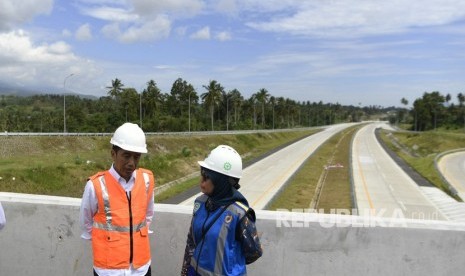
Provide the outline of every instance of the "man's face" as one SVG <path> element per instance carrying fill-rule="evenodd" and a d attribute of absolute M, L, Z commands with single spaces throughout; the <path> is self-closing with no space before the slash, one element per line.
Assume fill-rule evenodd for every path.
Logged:
<path fill-rule="evenodd" d="M 112 148 L 111 153 L 113 161 L 113 165 L 115 169 L 121 177 L 123 177 L 128 182 L 132 174 L 137 167 L 142 153 L 133 152 L 124 150 L 125 149 L 120 149 L 116 151 Z"/>

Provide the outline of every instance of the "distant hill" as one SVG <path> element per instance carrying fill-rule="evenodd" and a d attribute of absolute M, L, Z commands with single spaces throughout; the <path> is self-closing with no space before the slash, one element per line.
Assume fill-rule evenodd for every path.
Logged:
<path fill-rule="evenodd" d="M 43 94 L 45 93 L 41 92 L 33 90 L 17 87 L 9 86 L 11 85 L 1 84 L 0 82 L 0 95 L 8 95 L 25 96 L 29 96 L 37 94 Z"/>
<path fill-rule="evenodd" d="M 60 91 L 55 88 L 43 88 L 37 89 L 20 87 L 16 86 L 17 87 L 6 84 L 0 83 L 0 95 L 13 95 L 21 97 L 26 97 L 35 95 L 46 94 L 62 94 L 62 91 Z M 69 93 L 69 91 L 65 94 L 68 95 L 72 95 L 77 96 L 82 98 L 93 99 L 97 99 L 100 98 L 92 95 L 88 95 L 76 93 Z"/>

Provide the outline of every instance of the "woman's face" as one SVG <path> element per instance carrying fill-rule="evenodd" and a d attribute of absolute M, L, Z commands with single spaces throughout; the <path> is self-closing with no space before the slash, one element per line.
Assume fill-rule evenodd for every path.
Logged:
<path fill-rule="evenodd" d="M 205 194 L 209 196 L 212 195 L 214 188 L 214 186 L 211 179 L 208 176 L 202 168 L 201 170 L 201 174 L 200 185 L 201 191 Z"/>

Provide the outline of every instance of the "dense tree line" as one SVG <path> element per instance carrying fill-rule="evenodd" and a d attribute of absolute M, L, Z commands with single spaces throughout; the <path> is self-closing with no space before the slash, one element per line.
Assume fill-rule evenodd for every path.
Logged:
<path fill-rule="evenodd" d="M 188 82 L 180 78 L 173 82 L 170 93 L 163 93 L 151 79 L 141 93 L 130 87 L 126 87 L 120 79 L 116 78 L 108 88 L 108 95 L 95 99 L 86 98 L 74 95 L 61 95 L 41 94 L 25 97 L 10 95 L 0 95 L 0 131 L 17 132 L 64 132 L 64 118 L 66 118 L 66 132 L 111 132 L 124 121 L 137 123 L 148 132 L 263 129 L 288 128 L 326 125 L 343 122 L 351 122 L 366 119 L 371 115 L 383 113 L 392 108 L 351 106 L 343 106 L 338 103 L 309 102 L 311 101 L 299 102 L 288 98 L 272 96 L 264 87 L 246 99 L 238 89 L 227 91 L 216 79 L 203 86 L 204 92 L 200 93 Z"/>
<path fill-rule="evenodd" d="M 412 108 L 408 109 L 407 108 L 399 109 L 396 116 L 392 116 L 390 120 L 392 123 L 396 121 L 407 123 L 411 125 L 411 130 L 418 131 L 423 131 L 434 130 L 438 128 L 451 129 L 465 129 L 465 95 L 462 93 L 458 93 L 456 97 L 458 104 L 451 102 L 452 96 L 449 94 L 444 95 L 437 91 L 432 92 L 424 92 L 423 96 L 414 101 Z M 410 103 L 404 98 L 402 98 L 401 103 L 406 106 Z"/>

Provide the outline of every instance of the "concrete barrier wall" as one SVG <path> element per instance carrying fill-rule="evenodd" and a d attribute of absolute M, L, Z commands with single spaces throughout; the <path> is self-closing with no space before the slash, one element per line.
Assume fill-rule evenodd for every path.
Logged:
<path fill-rule="evenodd" d="M 249 275 L 465 275 L 465 225 L 451 222 L 368 218 L 349 216 L 283 212 L 257 211 L 257 226 L 260 233 L 264 249 L 264 256 L 248 268 Z M 90 242 L 81 239 L 78 220 L 80 199 L 22 195 L 18 196 L 6 193 L 0 193 L 0 197 L 7 216 L 7 225 L 0 233 L 0 276 L 13 275 L 91 275 L 92 267 L 92 259 Z M 151 239 L 153 275 L 179 275 L 184 252 L 186 236 L 192 212 L 190 207 L 162 204 L 157 204 Z"/>

